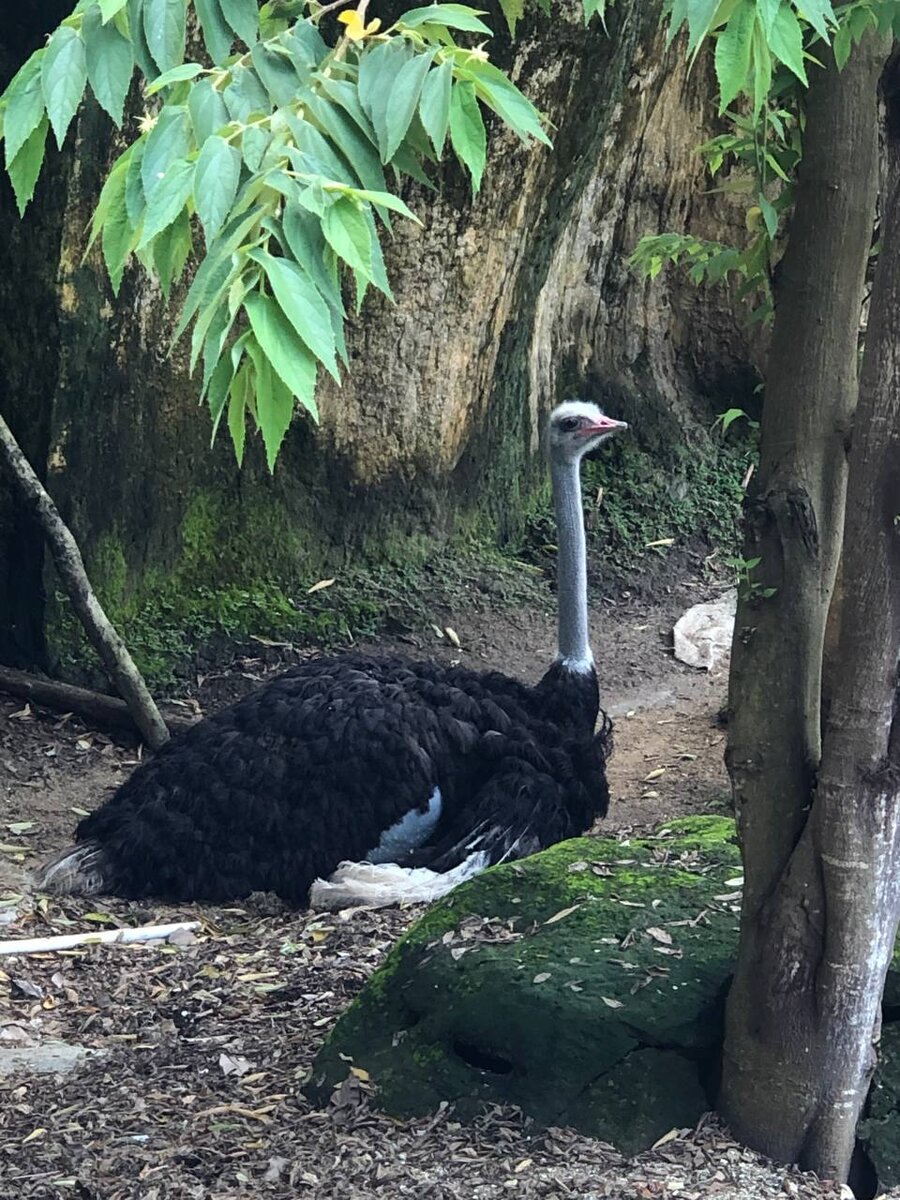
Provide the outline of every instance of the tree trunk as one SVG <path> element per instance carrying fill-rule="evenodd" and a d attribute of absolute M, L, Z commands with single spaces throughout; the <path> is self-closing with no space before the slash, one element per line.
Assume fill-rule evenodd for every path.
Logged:
<path fill-rule="evenodd" d="M 0 460 L 34 517 L 50 547 L 58 574 L 91 643 L 97 651 L 117 690 L 127 704 L 135 724 L 151 749 L 157 749 L 169 739 L 169 732 L 127 648 L 100 605 L 87 576 L 78 546 L 52 500 L 22 453 L 5 420 L 0 414 Z"/>
<path fill-rule="evenodd" d="M 754 819 L 788 827 L 744 838 L 746 894 L 737 973 L 728 1006 L 722 1109 L 738 1136 L 771 1155 L 797 1162 L 827 1178 L 847 1178 L 857 1123 L 874 1067 L 880 1024 L 880 1000 L 900 917 L 900 735 L 895 718 L 900 619 L 900 349 L 894 325 L 900 301 L 900 109 L 895 92 L 900 76 L 894 63 L 887 72 L 889 178 L 852 443 L 842 555 L 846 587 L 816 792 L 805 795 L 813 810 L 793 851 L 784 843 L 801 822 L 799 780 L 767 766 L 768 793 L 752 799 Z M 876 132 L 874 82 L 886 47 L 872 40 L 855 51 L 845 72 L 856 84 L 850 96 L 830 75 L 829 99 L 848 121 L 854 112 L 859 147 L 870 147 Z M 861 276 L 866 247 L 854 241 L 859 261 L 847 260 L 844 280 L 833 277 L 836 293 Z M 768 678 L 772 693 L 795 690 L 789 676 L 774 671 Z M 863 171 L 843 160 L 836 177 L 858 186 Z M 809 260 L 811 276 L 828 267 L 816 253 Z M 812 321 L 817 336 L 828 342 L 830 330 Z M 815 730 L 806 728 L 808 750 L 815 748 Z M 818 716 L 818 693 L 806 682 Z M 823 402 L 833 393 L 820 378 Z M 856 346 L 844 345 L 849 359 Z"/>

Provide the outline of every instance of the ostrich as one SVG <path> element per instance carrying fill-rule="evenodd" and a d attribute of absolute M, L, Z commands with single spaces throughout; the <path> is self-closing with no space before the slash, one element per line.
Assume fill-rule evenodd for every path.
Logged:
<path fill-rule="evenodd" d="M 599 706 L 599 689 L 588 637 L 586 554 L 580 478 L 581 457 L 625 425 L 588 403 L 569 400 L 550 416 L 548 444 L 558 539 L 558 656 L 533 688 L 497 672 L 479 672 L 456 666 L 345 654 L 316 658 L 290 669 L 237 703 L 201 721 L 163 747 L 76 828 L 76 843 L 40 870 L 35 885 L 50 892 L 222 903 L 260 891 L 273 891 L 289 904 L 303 908 L 311 895 L 319 908 L 358 902 L 433 898 L 489 865 L 520 857 L 586 830 L 609 806 L 605 770 L 612 726 Z"/>

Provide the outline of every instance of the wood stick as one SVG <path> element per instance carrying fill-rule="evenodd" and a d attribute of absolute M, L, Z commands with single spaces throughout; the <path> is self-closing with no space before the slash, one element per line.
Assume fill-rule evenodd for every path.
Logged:
<path fill-rule="evenodd" d="M 189 932 L 200 928 L 200 921 L 184 921 L 170 924 L 123 928 L 112 930 L 99 930 L 67 935 L 58 935 L 40 938 L 0 941 L 0 955 L 41 953 L 73 948 L 84 945 L 105 944 L 132 944 L 165 939 L 178 932 Z"/>
<path fill-rule="evenodd" d="M 73 535 L 63 521 L 54 503 L 22 452 L 5 420 L 0 414 L 0 460 L 27 506 L 33 514 L 49 545 L 57 570 L 88 637 L 98 653 L 117 690 L 128 705 L 142 737 L 152 749 L 157 749 L 169 739 L 169 733 L 152 697 L 126 646 L 101 607 L 87 576 L 81 554 Z"/>
<path fill-rule="evenodd" d="M 122 700 L 96 692 L 56 681 L 40 678 L 12 668 L 0 666 L 0 691 L 35 704 L 64 712 L 72 712 L 89 722 L 100 726 L 135 731 L 136 725 L 128 705 Z M 172 735 L 182 732 L 195 723 L 196 719 L 185 715 L 169 714 L 163 718 Z"/>

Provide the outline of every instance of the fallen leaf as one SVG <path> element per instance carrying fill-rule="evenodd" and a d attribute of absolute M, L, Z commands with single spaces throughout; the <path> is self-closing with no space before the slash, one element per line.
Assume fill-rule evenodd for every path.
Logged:
<path fill-rule="evenodd" d="M 536 975 L 533 980 L 533 984 L 540 984 L 551 978 L 551 972 L 543 972 Z"/>
<path fill-rule="evenodd" d="M 5 826 L 7 830 L 15 836 L 20 836 L 35 827 L 35 821 L 22 821 L 9 823 Z"/>
<path fill-rule="evenodd" d="M 589 865 L 587 861 L 578 861 L 569 865 L 567 869 L 569 873 L 577 873 L 586 871 Z"/>
<path fill-rule="evenodd" d="M 47 1128 L 43 1127 L 39 1127 L 34 1130 L 22 1140 L 22 1145 L 28 1144 L 28 1143 L 41 1137 L 47 1133 Z"/>
<path fill-rule="evenodd" d="M 336 578 L 329 578 L 318 581 L 307 590 L 307 595 L 313 594 L 319 591 L 329 588 L 336 582 Z"/>
<path fill-rule="evenodd" d="M 246 1058 L 240 1055 L 232 1056 L 228 1055 L 223 1052 L 219 1055 L 218 1064 L 224 1075 L 233 1075 L 240 1077 L 250 1071 L 253 1064 Z"/>
<path fill-rule="evenodd" d="M 645 931 L 651 938 L 665 945 L 671 945 L 673 941 L 672 936 L 664 929 L 657 927 L 648 927 Z"/>
<path fill-rule="evenodd" d="M 601 996 L 601 1000 L 609 1007 L 613 1009 L 618 1009 L 624 1007 L 624 1004 L 618 1000 Z"/>
<path fill-rule="evenodd" d="M 576 904 L 557 912 L 542 924 L 546 926 L 554 924 L 562 920 L 576 911 L 581 907 L 581 904 Z"/>
<path fill-rule="evenodd" d="M 364 1083 L 370 1081 L 371 1077 L 368 1071 L 363 1068 L 354 1066 L 355 1067 L 351 1067 L 351 1073 Z"/>
<path fill-rule="evenodd" d="M 660 777 L 666 773 L 667 767 L 660 767 L 651 771 L 644 777 L 643 782 L 650 782 Z"/>
<path fill-rule="evenodd" d="M 675 538 L 671 537 L 666 537 L 645 543 L 644 548 L 650 548 L 670 546 L 675 545 Z"/>
<path fill-rule="evenodd" d="M 461 648 L 461 642 L 456 632 L 452 627 L 446 626 L 444 628 L 444 632 L 448 640 L 457 648 Z"/>
<path fill-rule="evenodd" d="M 655 1150 L 668 1143 L 676 1139 L 680 1135 L 680 1130 L 674 1127 L 661 1137 L 651 1146 L 651 1150 Z"/>
<path fill-rule="evenodd" d="M 524 1171 L 532 1164 L 533 1160 L 530 1158 L 524 1158 L 514 1166 L 514 1173 L 520 1173 Z"/>

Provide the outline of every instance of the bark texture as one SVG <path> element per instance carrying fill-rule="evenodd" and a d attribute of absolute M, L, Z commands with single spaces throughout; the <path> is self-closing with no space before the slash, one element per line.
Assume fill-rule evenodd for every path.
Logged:
<path fill-rule="evenodd" d="M 746 862 L 744 917 L 751 926 L 781 874 L 803 828 L 821 748 L 820 709 L 824 629 L 840 554 L 851 419 L 857 396 L 857 339 L 867 253 L 873 224 L 878 168 L 876 90 L 885 49 L 870 38 L 840 73 L 832 61 L 810 79 L 803 157 L 788 245 L 779 269 L 774 330 L 766 380 L 759 464 L 745 507 L 745 559 L 762 559 L 752 578 L 760 587 L 777 589 L 768 599 L 746 591 L 739 599 L 730 678 L 731 719 L 727 757 Z"/>
<path fill-rule="evenodd" d="M 827 1178 L 847 1178 L 858 1119 L 868 1090 L 880 1028 L 880 1002 L 900 916 L 900 741 L 895 717 L 900 626 L 900 354 L 894 322 L 900 297 L 900 77 L 893 62 L 886 73 L 888 178 L 883 207 L 882 246 L 876 271 L 851 449 L 842 558 L 846 587 L 816 791 L 806 795 L 813 808 L 786 868 L 774 879 L 786 849 L 773 838 L 744 837 L 745 879 L 766 879 L 767 893 L 752 887 L 744 915 L 738 971 L 729 1002 L 722 1106 L 737 1135 L 776 1157 L 797 1161 Z M 873 134 L 877 128 L 867 75 L 882 62 L 886 47 L 872 40 L 854 69 L 867 88 L 854 96 L 858 115 L 868 112 Z M 755 818 L 798 823 L 790 790 L 783 817 L 776 805 L 781 780 L 776 770 L 767 776 L 772 800 Z M 846 96 L 838 101 L 847 116 L 855 101 Z M 760 857 L 777 853 L 776 863 Z"/>
<path fill-rule="evenodd" d="M 100 605 L 86 574 L 80 550 L 71 533 L 60 517 L 56 506 L 27 461 L 4 419 L 0 415 L 0 461 L 50 546 L 57 572 L 91 643 L 98 653 L 116 689 L 127 704 L 133 720 L 145 741 L 153 749 L 157 749 L 169 739 L 168 730 L 127 648 Z"/>
<path fill-rule="evenodd" d="M 161 592 L 173 579 L 187 593 L 275 581 L 291 595 L 349 563 L 421 558 L 451 533 L 474 531 L 503 539 L 517 535 L 544 474 L 538 451 L 539 418 L 558 400 L 574 393 L 601 400 L 633 421 L 676 489 L 685 486 L 679 463 L 706 444 L 714 410 L 751 402 L 753 352 L 728 289 L 700 292 L 675 273 L 650 288 L 629 272 L 624 261 L 639 236 L 674 226 L 728 241 L 741 216 L 726 200 L 708 198 L 694 147 L 716 126 L 709 81 L 699 69 L 689 76 L 679 47 L 666 54 L 654 6 L 616 6 L 606 35 L 597 21 L 585 30 L 578 4 L 569 0 L 549 20 L 536 13 L 522 24 L 514 44 L 498 36 L 494 53 L 554 124 L 554 151 L 524 146 L 493 123 L 484 189 L 474 202 L 458 167 L 447 165 L 435 194 L 411 185 L 405 197 L 426 224 L 399 228 L 387 256 L 396 306 L 371 295 L 351 335 L 351 369 L 342 389 L 324 390 L 321 429 L 297 419 L 272 479 L 256 446 L 239 474 L 225 436 L 210 453 L 208 416 L 195 407 L 196 383 L 186 376 L 184 348 L 165 354 L 176 312 L 137 271 L 128 271 L 118 300 L 112 298 L 97 253 L 81 266 L 86 226 L 113 150 L 106 118 L 91 106 L 81 113 L 62 223 L 54 336 L 46 350 L 57 376 L 31 458 L 48 464 L 48 484 L 113 612 Z M 6 297 L 6 319 L 14 321 L 15 296 Z"/>

